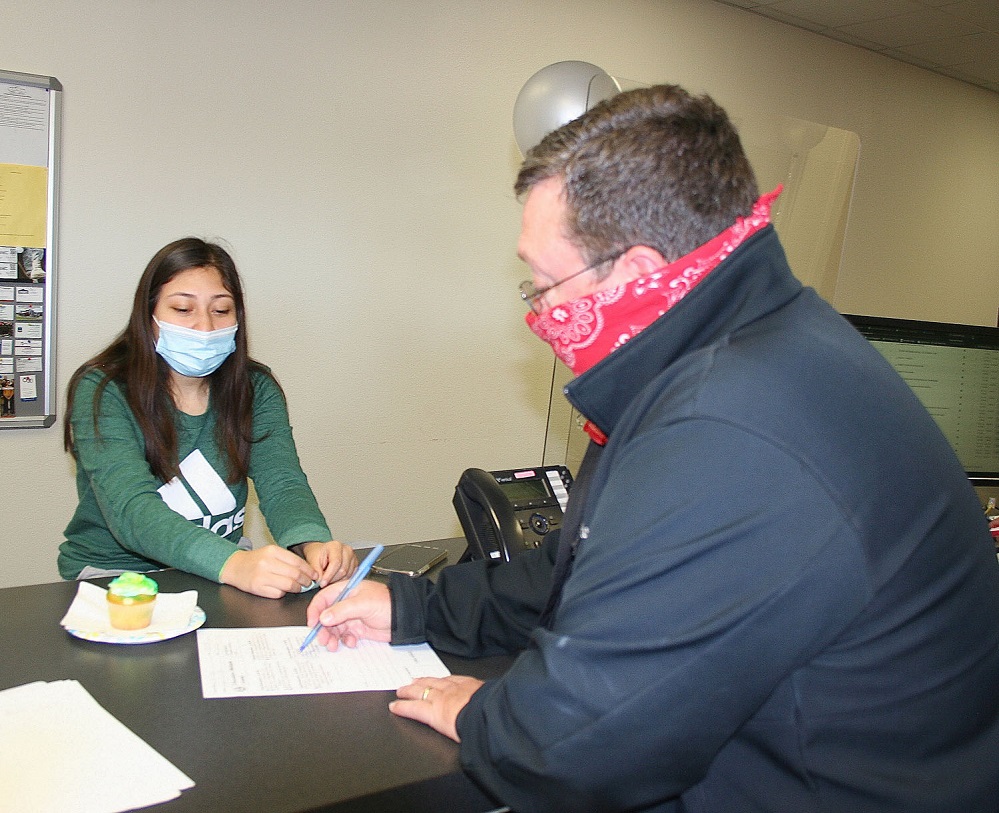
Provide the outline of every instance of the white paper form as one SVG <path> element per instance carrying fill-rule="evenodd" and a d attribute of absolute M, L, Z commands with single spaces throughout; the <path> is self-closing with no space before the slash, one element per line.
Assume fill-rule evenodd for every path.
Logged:
<path fill-rule="evenodd" d="M 451 673 L 428 644 L 398 646 L 363 640 L 354 648 L 342 646 L 332 653 L 314 642 L 302 652 L 298 650 L 309 630 L 306 626 L 243 629 L 208 628 L 197 632 L 203 698 L 270 696 L 331 693 L 397 689 L 418 677 L 444 677 Z"/>
<path fill-rule="evenodd" d="M 195 783 L 99 705 L 80 683 L 69 679 L 47 683 L 36 682 L 0 691 L 0 810 L 42 813 L 114 813 L 154 805 L 178 797 L 182 790 L 193 787 Z"/>

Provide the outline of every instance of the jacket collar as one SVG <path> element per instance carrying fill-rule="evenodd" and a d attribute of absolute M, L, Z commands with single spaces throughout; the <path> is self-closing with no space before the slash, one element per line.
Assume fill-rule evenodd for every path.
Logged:
<path fill-rule="evenodd" d="M 714 343 L 786 304 L 801 291 L 803 285 L 792 275 L 774 227 L 770 225 L 748 239 L 675 306 L 638 335 L 566 386 L 563 393 L 578 411 L 609 436 L 627 407 L 652 380 L 683 356 Z"/>

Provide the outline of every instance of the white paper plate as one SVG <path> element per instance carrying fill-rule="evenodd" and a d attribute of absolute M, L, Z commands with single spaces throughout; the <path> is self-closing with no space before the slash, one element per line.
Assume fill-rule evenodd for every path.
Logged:
<path fill-rule="evenodd" d="M 78 638 L 94 642 L 121 644 L 140 644 L 155 643 L 184 635 L 201 627 L 206 622 L 206 613 L 197 605 L 187 626 L 173 629 L 156 631 L 134 630 L 118 630 L 88 631 L 76 630 L 67 628 L 67 632 Z"/>

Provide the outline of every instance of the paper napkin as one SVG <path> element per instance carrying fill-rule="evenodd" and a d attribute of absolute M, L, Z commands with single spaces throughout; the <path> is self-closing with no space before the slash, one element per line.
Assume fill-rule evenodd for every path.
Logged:
<path fill-rule="evenodd" d="M 76 596 L 60 623 L 64 628 L 92 634 L 113 634 L 121 631 L 111 627 L 105 589 L 85 581 L 80 581 Z M 189 625 L 197 605 L 198 593 L 192 590 L 179 593 L 158 593 L 150 625 L 140 631 L 149 634 L 174 632 Z"/>

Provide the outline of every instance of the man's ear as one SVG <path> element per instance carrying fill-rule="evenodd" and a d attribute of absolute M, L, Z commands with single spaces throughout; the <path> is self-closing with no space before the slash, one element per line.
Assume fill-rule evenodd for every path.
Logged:
<path fill-rule="evenodd" d="M 628 249 L 618 260 L 615 264 L 612 276 L 616 278 L 617 284 L 623 284 L 661 269 L 668 264 L 664 257 L 655 249 L 648 246 L 637 245 Z"/>

